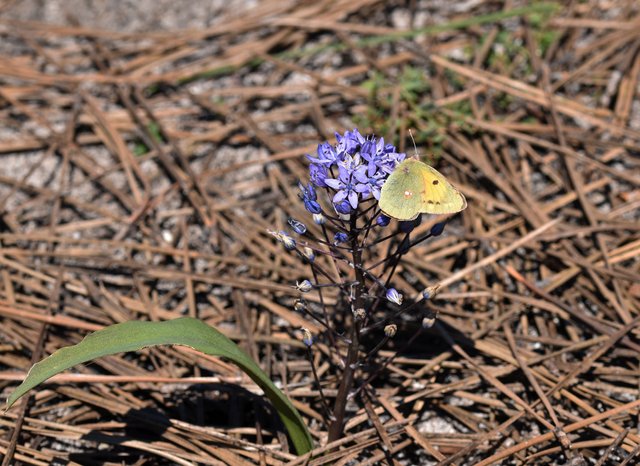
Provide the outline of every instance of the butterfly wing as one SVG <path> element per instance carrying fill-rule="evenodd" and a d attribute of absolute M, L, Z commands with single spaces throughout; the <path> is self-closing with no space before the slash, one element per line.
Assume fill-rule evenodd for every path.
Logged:
<path fill-rule="evenodd" d="M 421 200 L 421 207 L 420 212 L 432 214 L 449 214 L 458 212 L 467 208 L 467 203 L 464 195 L 457 190 L 443 175 L 429 165 L 419 162 L 421 166 L 419 171 L 422 179 L 422 188 L 419 192 Z"/>
<path fill-rule="evenodd" d="M 435 169 L 424 163 L 414 159 L 407 159 L 398 165 L 382 186 L 379 205 L 382 211 L 390 217 L 400 220 L 413 220 L 421 213 L 438 214 L 446 214 L 455 213 L 465 209 L 467 205 L 464 195 L 451 185 L 447 179 Z"/>
<path fill-rule="evenodd" d="M 424 203 L 423 197 L 420 193 L 424 187 L 424 178 L 420 174 L 420 168 L 418 164 L 425 165 L 414 159 L 407 159 L 398 165 L 383 184 L 381 191 L 379 202 L 379 206 L 385 215 L 400 220 L 410 220 L 414 219 L 421 213 Z"/>

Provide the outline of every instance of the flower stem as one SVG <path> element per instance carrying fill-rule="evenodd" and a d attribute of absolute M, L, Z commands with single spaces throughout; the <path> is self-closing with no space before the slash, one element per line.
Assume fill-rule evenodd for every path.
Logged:
<path fill-rule="evenodd" d="M 328 441 L 330 443 L 342 437 L 344 428 L 346 407 L 349 393 L 354 385 L 354 373 L 357 366 L 357 359 L 359 342 L 357 337 L 358 332 L 354 323 L 351 333 L 351 343 L 348 349 L 347 358 L 340 386 L 339 387 L 333 411 L 333 420 L 330 426 Z"/>
<path fill-rule="evenodd" d="M 333 412 L 333 419 L 329 429 L 329 434 L 328 441 L 332 442 L 340 438 L 343 434 L 345 422 L 345 417 L 346 407 L 350 393 L 354 385 L 354 378 L 357 367 L 359 350 L 359 344 L 360 322 L 353 318 L 350 334 L 350 342 L 347 353 L 344 369 L 335 402 Z M 353 215 L 349 226 L 352 233 L 351 240 L 351 244 L 353 264 L 357 265 L 354 268 L 357 285 L 354 290 L 354 298 L 351 304 L 351 310 L 362 308 L 364 307 L 364 296 L 366 288 L 365 281 L 365 277 L 362 268 L 362 252 L 359 245 L 356 224 L 357 218 Z"/>

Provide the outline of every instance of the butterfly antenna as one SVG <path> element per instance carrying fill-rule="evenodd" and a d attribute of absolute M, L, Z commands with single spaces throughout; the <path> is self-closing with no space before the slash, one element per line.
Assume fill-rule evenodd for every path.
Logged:
<path fill-rule="evenodd" d="M 414 147 L 415 154 L 415 158 L 419 160 L 419 156 L 417 150 L 416 143 L 414 137 L 413 137 L 411 129 L 409 129 L 409 134 L 413 143 Z"/>

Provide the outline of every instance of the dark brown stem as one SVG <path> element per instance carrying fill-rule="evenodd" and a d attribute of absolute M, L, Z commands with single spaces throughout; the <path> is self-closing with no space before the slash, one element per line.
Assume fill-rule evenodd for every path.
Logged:
<path fill-rule="evenodd" d="M 345 362 L 345 366 L 333 409 L 333 419 L 329 429 L 329 434 L 328 441 L 332 442 L 342 437 L 344 429 L 346 407 L 349 395 L 354 385 L 354 377 L 358 362 L 359 346 L 359 338 L 360 324 L 357 320 L 353 319 L 350 334 L 350 341 Z M 357 284 L 354 288 L 355 294 L 352 304 L 352 309 L 364 308 L 365 278 L 361 267 L 362 261 L 362 254 L 358 240 L 355 216 L 352 216 L 350 227 L 352 236 L 351 241 L 353 264 L 356 264 L 355 271 Z"/>

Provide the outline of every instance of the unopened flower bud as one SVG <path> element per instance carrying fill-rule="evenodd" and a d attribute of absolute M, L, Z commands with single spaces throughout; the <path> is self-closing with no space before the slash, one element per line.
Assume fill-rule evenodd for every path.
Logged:
<path fill-rule="evenodd" d="M 389 301 L 398 305 L 402 305 L 403 297 L 395 288 L 391 288 L 387 290 L 386 295 L 386 299 Z"/>
<path fill-rule="evenodd" d="M 446 222 L 440 222 L 436 224 L 431 228 L 430 232 L 431 236 L 438 236 L 442 234 L 445 228 L 446 224 Z"/>
<path fill-rule="evenodd" d="M 285 249 L 290 250 L 294 250 L 296 247 L 296 241 L 284 231 L 280 231 L 280 237 Z"/>
<path fill-rule="evenodd" d="M 319 213 L 315 214 L 313 214 L 313 221 L 318 225 L 324 225 L 326 222 L 326 218 L 323 214 Z"/>
<path fill-rule="evenodd" d="M 300 196 L 302 199 L 306 210 L 313 214 L 317 214 L 321 213 L 322 209 L 320 205 L 317 201 L 317 195 L 314 188 L 312 184 L 306 186 L 301 183 L 298 184 L 301 191 Z"/>
<path fill-rule="evenodd" d="M 307 232 L 307 228 L 305 224 L 297 220 L 289 217 L 288 222 L 292 229 L 298 234 L 303 235 Z"/>
<path fill-rule="evenodd" d="M 312 200 L 317 200 L 317 195 L 314 187 L 311 183 L 306 186 L 300 182 L 298 182 L 298 186 L 301 192 L 301 197 Z"/>
<path fill-rule="evenodd" d="M 397 331 L 397 326 L 394 324 L 390 324 L 384 327 L 384 332 L 387 338 L 392 338 L 396 335 Z"/>
<path fill-rule="evenodd" d="M 409 233 L 414 229 L 415 225 L 413 221 L 400 221 L 399 224 L 400 231 L 404 233 Z"/>
<path fill-rule="evenodd" d="M 436 285 L 425 288 L 422 293 L 423 299 L 428 300 L 433 299 L 436 295 L 437 294 L 440 287 L 439 285 Z"/>
<path fill-rule="evenodd" d="M 279 241 L 282 241 L 280 233 L 276 231 L 269 229 L 266 230 L 266 231 L 275 238 Z"/>
<path fill-rule="evenodd" d="M 376 219 L 376 224 L 381 227 L 385 227 L 389 225 L 391 218 L 383 214 L 380 214 Z"/>
<path fill-rule="evenodd" d="M 294 309 L 299 312 L 303 312 L 307 309 L 307 305 L 305 301 L 300 299 L 299 299 L 295 301 L 294 305 Z"/>
<path fill-rule="evenodd" d="M 352 209 L 351 204 L 347 201 L 343 201 L 339 203 L 334 205 L 335 210 L 340 214 L 347 215 L 351 213 Z"/>
<path fill-rule="evenodd" d="M 310 348 L 312 346 L 313 342 L 313 337 L 310 331 L 306 328 L 302 328 L 302 340 L 305 345 Z"/>
<path fill-rule="evenodd" d="M 309 292 L 313 289 L 313 285 L 312 284 L 309 280 L 306 279 L 301 282 L 296 282 L 296 284 L 295 288 L 299 291 L 303 293 Z"/>
<path fill-rule="evenodd" d="M 309 212 L 313 214 L 319 214 L 323 211 L 320 205 L 317 201 L 305 199 L 304 202 L 305 209 Z"/>
<path fill-rule="evenodd" d="M 287 233 L 283 231 L 277 232 L 273 230 L 267 229 L 267 232 L 270 234 L 280 242 L 283 243 L 284 247 L 288 250 L 292 250 L 296 248 L 296 243 L 294 239 L 287 234 Z"/>
<path fill-rule="evenodd" d="M 335 244 L 338 244 L 346 242 L 348 240 L 348 236 L 346 233 L 342 232 L 337 232 L 336 234 L 335 232 L 334 238 Z"/>
<path fill-rule="evenodd" d="M 360 321 L 365 319 L 364 318 L 366 317 L 366 312 L 364 308 L 357 308 L 359 309 L 355 309 L 353 312 L 355 319 Z"/>
<path fill-rule="evenodd" d="M 310 262 L 313 262 L 315 259 L 315 252 L 309 247 L 304 247 L 302 251 L 302 253 L 306 259 Z"/>
<path fill-rule="evenodd" d="M 435 323 L 436 319 L 436 315 L 434 314 L 430 314 L 422 319 L 422 328 L 425 329 L 431 328 Z"/>
<path fill-rule="evenodd" d="M 401 231 L 405 233 L 409 233 L 418 226 L 422 223 L 422 217 L 420 214 L 416 219 L 407 221 L 399 222 L 399 226 Z"/>

